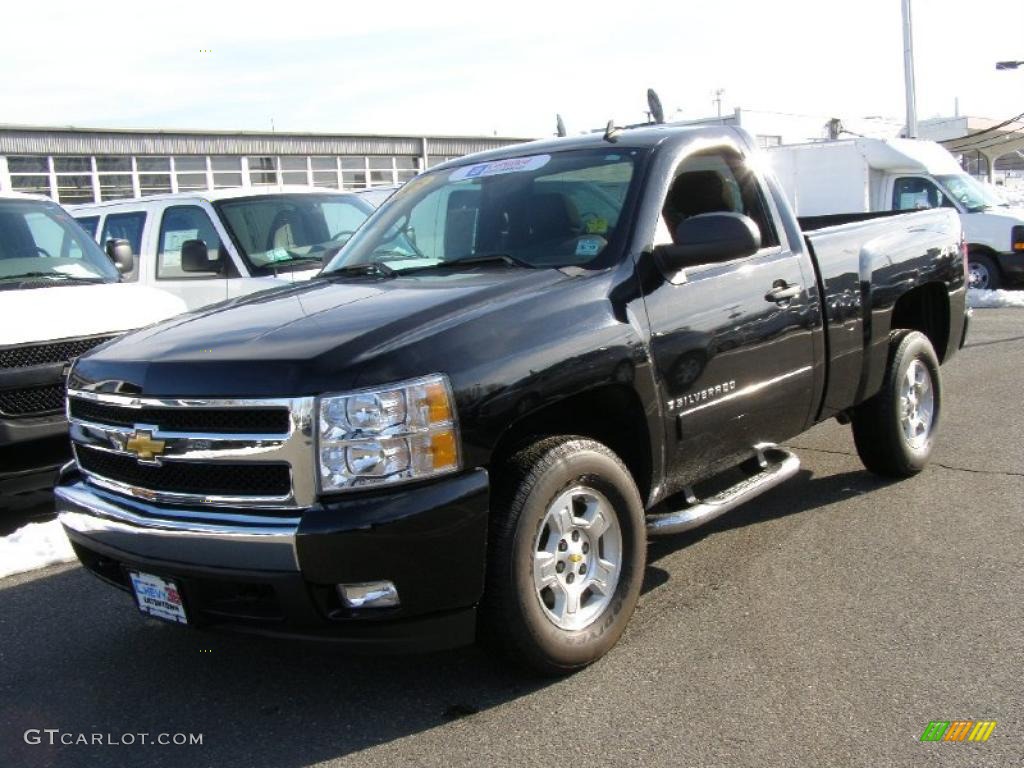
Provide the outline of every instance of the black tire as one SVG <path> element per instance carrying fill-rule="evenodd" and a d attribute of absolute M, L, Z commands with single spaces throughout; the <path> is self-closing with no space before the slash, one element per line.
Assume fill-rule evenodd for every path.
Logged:
<path fill-rule="evenodd" d="M 579 670 L 600 658 L 617 642 L 633 612 L 640 592 L 646 561 L 646 530 L 643 504 L 630 473 L 619 458 L 603 444 L 582 437 L 564 436 L 543 439 L 519 451 L 501 467 L 496 468 L 492 502 L 486 589 L 480 612 L 482 639 L 501 650 L 509 659 L 547 675 L 563 675 Z M 550 507 L 562 494 L 577 486 L 598 491 L 609 503 L 619 525 L 621 562 L 617 586 L 611 591 L 611 598 L 588 626 L 576 630 L 560 628 L 546 613 L 534 582 L 534 560 L 538 536 L 544 536 L 543 523 Z"/>
<path fill-rule="evenodd" d="M 969 287 L 973 287 L 991 290 L 996 290 L 1002 287 L 1003 281 L 1000 269 L 995 260 L 986 254 L 971 252 L 968 257 L 969 273 L 972 278 Z M 976 285 L 975 280 L 976 275 L 980 279 Z"/>
<path fill-rule="evenodd" d="M 866 468 L 876 474 L 887 477 L 904 478 L 918 473 L 926 466 L 934 445 L 935 436 L 940 422 L 942 401 L 941 382 L 938 359 L 928 338 L 921 332 L 902 330 L 893 332 L 890 342 L 889 362 L 881 389 L 877 394 L 854 409 L 851 418 L 854 439 L 858 453 Z M 930 426 L 922 443 L 915 445 L 907 437 L 901 423 L 901 389 L 908 370 L 915 361 L 919 361 L 929 375 L 933 398 L 933 409 Z"/>

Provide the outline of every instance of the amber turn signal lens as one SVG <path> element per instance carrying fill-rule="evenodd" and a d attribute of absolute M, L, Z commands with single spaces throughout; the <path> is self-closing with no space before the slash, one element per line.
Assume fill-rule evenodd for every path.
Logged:
<path fill-rule="evenodd" d="M 453 430 L 445 430 L 431 434 L 430 450 L 435 471 L 457 466 L 458 460 L 456 438 Z"/>
<path fill-rule="evenodd" d="M 448 422 L 452 420 L 452 414 L 447 391 L 443 383 L 439 381 L 429 383 L 425 388 L 426 392 L 426 400 L 428 407 L 429 419 L 429 423 L 434 424 Z"/>

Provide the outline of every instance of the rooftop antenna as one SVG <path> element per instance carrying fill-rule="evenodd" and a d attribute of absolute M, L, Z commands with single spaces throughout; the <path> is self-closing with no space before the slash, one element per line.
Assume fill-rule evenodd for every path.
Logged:
<path fill-rule="evenodd" d="M 725 89 L 719 88 L 714 91 L 714 98 L 713 100 L 716 105 L 717 109 L 717 117 L 720 119 L 722 116 L 722 97 L 725 93 Z"/>
<path fill-rule="evenodd" d="M 614 120 L 609 120 L 607 123 L 603 138 L 603 140 L 612 143 L 617 142 L 619 132 L 621 132 L 621 128 L 616 127 L 614 124 Z"/>
<path fill-rule="evenodd" d="M 654 89 L 650 88 L 647 91 L 647 100 L 649 109 L 649 113 L 651 118 L 655 124 L 665 124 L 665 119 L 664 110 L 660 99 Z"/>
<path fill-rule="evenodd" d="M 567 132 L 565 124 L 563 119 L 560 114 L 556 114 L 556 135 L 559 137 L 563 137 L 567 136 Z"/>

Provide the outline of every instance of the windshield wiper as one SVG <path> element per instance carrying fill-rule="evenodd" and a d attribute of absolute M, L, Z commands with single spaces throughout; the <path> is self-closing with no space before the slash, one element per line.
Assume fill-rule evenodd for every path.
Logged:
<path fill-rule="evenodd" d="M 369 262 L 367 263 L 357 264 L 342 266 L 320 274 L 323 277 L 346 276 L 371 276 L 390 277 L 396 274 L 397 271 L 382 262 Z"/>
<path fill-rule="evenodd" d="M 447 265 L 458 264 L 469 264 L 484 263 L 503 262 L 511 266 L 517 266 L 525 268 L 533 268 L 532 264 L 524 260 L 515 257 L 506 253 L 494 253 L 468 256 L 444 262 L 442 263 Z"/>
<path fill-rule="evenodd" d="M 462 266 L 474 266 L 478 264 L 501 263 L 522 268 L 533 269 L 534 265 L 505 253 L 472 255 L 449 260 L 440 261 L 434 264 L 414 267 L 401 272 L 408 272 Z"/>
<path fill-rule="evenodd" d="M 33 271 L 19 274 L 0 276 L 0 279 L 7 280 L 16 280 L 36 278 L 45 278 L 57 281 L 94 282 L 105 282 L 104 278 L 100 276 L 89 277 L 69 275 L 65 273 L 44 272 L 38 271 Z"/>
<path fill-rule="evenodd" d="M 323 256 L 300 255 L 302 256 L 289 256 L 288 260 L 271 261 L 261 266 L 273 272 L 275 276 L 279 271 L 295 271 L 293 266 L 309 263 L 323 263 L 324 259 Z"/>

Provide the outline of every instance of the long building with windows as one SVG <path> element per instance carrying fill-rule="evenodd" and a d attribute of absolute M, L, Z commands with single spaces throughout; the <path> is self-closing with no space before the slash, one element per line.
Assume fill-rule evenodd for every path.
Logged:
<path fill-rule="evenodd" d="M 197 191 L 236 187 L 264 187 L 291 184 L 354 190 L 399 184 L 428 168 L 452 158 L 528 140 L 508 137 L 406 136 L 248 132 L 94 129 L 13 126 L 0 126 L 0 190 L 46 195 L 63 204 L 90 203 L 182 191 Z"/>

